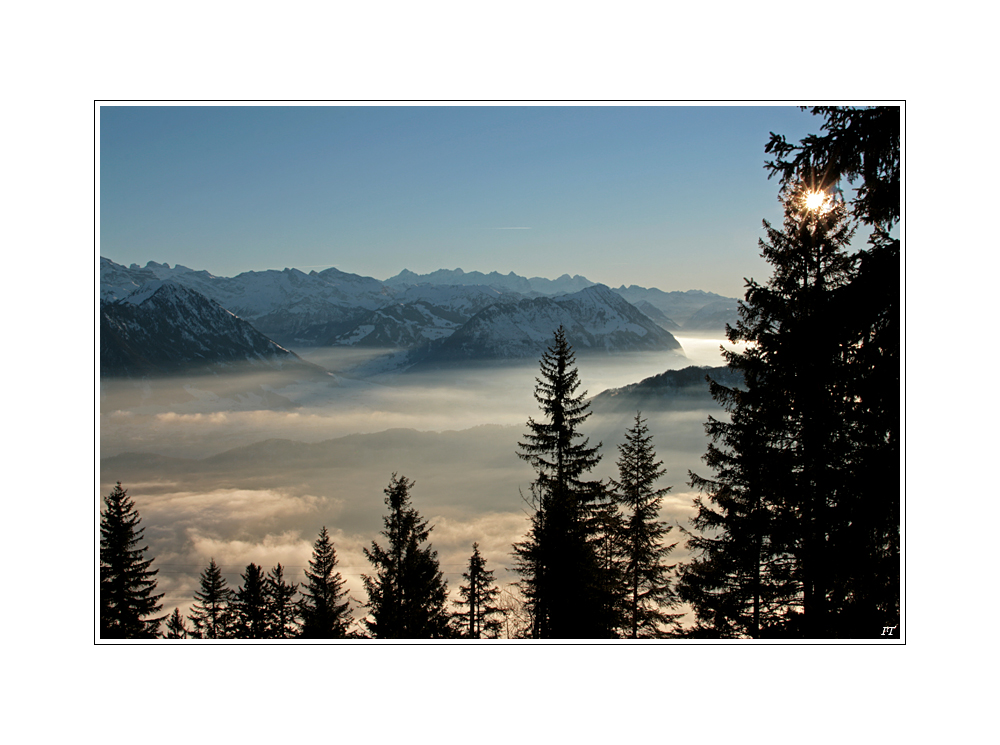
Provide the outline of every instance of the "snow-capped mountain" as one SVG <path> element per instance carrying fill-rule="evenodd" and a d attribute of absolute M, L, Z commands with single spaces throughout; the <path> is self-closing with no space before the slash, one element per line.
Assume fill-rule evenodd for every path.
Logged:
<path fill-rule="evenodd" d="M 229 279 L 181 266 L 148 262 L 144 268 L 134 264 L 126 268 L 102 257 L 100 263 L 100 299 L 110 301 L 122 299 L 148 282 L 165 279 L 198 292 L 248 322 L 267 337 L 286 347 L 304 347 L 359 344 L 373 346 L 386 343 L 398 348 L 406 348 L 449 335 L 480 312 L 497 303 L 508 305 L 521 299 L 566 296 L 597 285 L 583 277 L 564 275 L 556 280 L 456 270 L 441 270 L 421 276 L 406 270 L 384 282 L 332 268 L 307 274 L 296 269 L 245 272 Z M 709 330 L 714 322 L 721 332 L 729 315 L 717 313 L 726 302 L 734 306 L 735 300 L 699 291 L 662 293 L 658 288 L 622 287 L 611 291 L 644 308 L 645 315 L 666 329 L 683 328 L 703 307 L 713 305 L 713 313 L 695 319 L 697 330 Z"/>
<path fill-rule="evenodd" d="M 594 285 L 575 293 L 552 298 L 546 297 L 524 299 L 514 303 L 497 303 L 477 314 L 445 340 L 411 356 L 419 369 L 429 369 L 465 362 L 484 360 L 538 358 L 552 342 L 554 332 L 560 325 L 565 329 L 567 338 L 577 354 L 599 353 L 604 354 L 644 351 L 674 351 L 683 355 L 680 345 L 672 335 L 604 285 Z"/>
<path fill-rule="evenodd" d="M 197 292 L 169 280 L 152 280 L 120 300 L 100 302 L 100 356 L 102 377 L 137 377 L 154 374 L 215 370 L 243 363 L 271 369 L 298 368 L 310 374 L 322 373 L 321 369 L 303 361 L 296 355 L 267 338 L 248 323 Z"/>
<path fill-rule="evenodd" d="M 357 328 L 368 323 L 372 311 L 422 300 L 443 310 L 431 315 L 426 331 L 412 330 L 408 333 L 386 334 L 386 338 L 397 337 L 403 345 L 412 337 L 415 343 L 436 337 L 440 317 L 447 317 L 448 312 L 457 313 L 464 321 L 480 310 L 501 299 L 520 298 L 517 294 L 484 286 L 397 285 L 391 288 L 372 278 L 343 272 L 333 268 L 307 274 L 295 269 L 244 272 L 232 278 L 218 277 L 204 271 L 193 271 L 187 267 L 149 262 L 144 268 L 134 264 L 127 268 L 102 257 L 100 266 L 101 299 L 111 301 L 123 298 L 147 282 L 165 279 L 196 291 L 252 324 L 268 337 L 285 346 L 324 346 L 347 343 L 367 336 Z M 388 317 L 400 314 L 396 311 L 387 310 Z"/>

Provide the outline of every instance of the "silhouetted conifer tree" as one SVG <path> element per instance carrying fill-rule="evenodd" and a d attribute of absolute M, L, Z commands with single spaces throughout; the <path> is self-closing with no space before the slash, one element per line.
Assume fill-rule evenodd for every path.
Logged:
<path fill-rule="evenodd" d="M 432 529 L 410 504 L 409 490 L 415 485 L 404 476 L 397 477 L 394 473 L 385 492 L 389 514 L 383 518 L 384 530 L 380 533 L 389 541 L 384 549 L 373 541 L 371 548 L 363 551 L 376 572 L 373 576 L 362 575 L 369 599 L 368 606 L 372 619 L 364 622 L 375 638 L 441 638 L 450 636 L 450 618 L 446 609 L 447 585 L 439 568 L 437 553 L 426 542 Z"/>
<path fill-rule="evenodd" d="M 494 585 L 494 572 L 485 568 L 486 560 L 480 553 L 478 543 L 474 543 L 468 569 L 462 575 L 465 582 L 459 589 L 459 599 L 454 603 L 465 610 L 454 615 L 461 635 L 468 638 L 495 638 L 499 635 L 501 624 L 499 617 L 502 612 L 496 604 L 500 589 Z"/>
<path fill-rule="evenodd" d="M 266 580 L 265 589 L 268 607 L 268 616 L 265 634 L 266 638 L 292 638 L 299 635 L 299 628 L 298 624 L 299 608 L 294 599 L 297 592 L 297 584 L 289 584 L 284 580 L 282 567 L 280 563 L 271 569 Z"/>
<path fill-rule="evenodd" d="M 233 604 L 235 621 L 234 634 L 235 638 L 254 639 L 267 638 L 270 612 L 266 581 L 262 568 L 251 562 L 241 576 L 243 583 L 236 591 Z"/>
<path fill-rule="evenodd" d="M 788 144 L 783 136 L 772 134 L 766 150 L 776 156 L 766 167 L 780 178 L 783 192 L 802 180 L 823 186 L 845 179 L 858 188 L 848 207 L 855 220 L 874 229 L 866 247 L 856 253 L 855 273 L 847 285 L 835 291 L 830 315 L 838 319 L 847 364 L 845 428 L 852 433 L 847 479 L 837 511 L 838 520 L 829 542 L 839 559 L 829 574 L 828 611 L 837 617 L 829 632 L 854 638 L 880 634 L 880 627 L 899 623 L 900 532 L 899 430 L 900 418 L 900 241 L 890 234 L 900 221 L 900 108 L 880 106 L 875 107 L 813 107 L 812 113 L 823 118 L 820 135 L 809 135 L 797 145 Z"/>
<path fill-rule="evenodd" d="M 745 352 L 726 352 L 729 367 L 743 373 L 745 391 L 712 384 L 712 392 L 731 415 L 728 423 L 711 418 L 705 428 L 712 439 L 705 461 L 717 472 L 714 481 L 692 474 L 692 484 L 708 496 L 710 505 L 699 498 L 694 526 L 700 534 L 691 536 L 688 543 L 697 556 L 684 573 L 682 596 L 694 605 L 700 623 L 725 636 L 830 636 L 829 603 L 835 559 L 831 542 L 845 488 L 850 440 L 844 423 L 848 408 L 845 385 L 849 352 L 832 309 L 834 294 L 851 280 L 853 260 L 846 251 L 853 233 L 842 201 L 828 199 L 823 206 L 808 206 L 809 187 L 803 183 L 784 193 L 785 219 L 782 231 L 763 222 L 769 241 L 760 240 L 762 255 L 774 269 L 765 286 L 750 280 L 736 329 L 726 327 L 730 342 L 749 342 Z"/>
<path fill-rule="evenodd" d="M 626 595 L 627 588 L 625 582 L 624 542 L 625 523 L 620 504 L 609 491 L 606 500 L 595 506 L 592 521 L 594 532 L 593 542 L 599 570 L 598 577 L 601 602 L 600 615 L 602 632 L 600 636 L 610 638 L 618 636 L 625 625 Z"/>
<path fill-rule="evenodd" d="M 302 587 L 303 598 L 300 605 L 300 613 L 302 618 L 301 637 L 311 639 L 346 638 L 352 620 L 343 577 L 336 571 L 337 561 L 336 550 L 324 525 L 313 547 L 313 555 L 309 562 L 309 569 L 305 571 L 306 581 Z"/>
<path fill-rule="evenodd" d="M 531 487 L 531 504 L 535 509 L 526 539 L 514 545 L 517 572 L 522 575 L 521 588 L 533 618 L 532 636 L 536 638 L 595 638 L 607 636 L 609 626 L 605 611 L 608 606 L 595 545 L 597 528 L 594 512 L 605 491 L 599 481 L 589 481 L 582 477 L 600 461 L 599 446 L 591 447 L 578 428 L 590 415 L 586 392 L 577 393 L 580 383 L 572 349 L 561 326 L 555 333 L 553 343 L 542 356 L 534 394 L 545 417 L 544 421 L 528 420 L 528 432 L 519 446 L 518 456 L 536 468 L 536 478 Z"/>
<path fill-rule="evenodd" d="M 166 633 L 165 637 L 171 639 L 185 639 L 189 637 L 189 632 L 185 624 L 185 619 L 179 612 L 179 608 L 175 607 L 173 612 L 168 619 L 166 623 Z"/>
<path fill-rule="evenodd" d="M 200 575 L 200 589 L 195 594 L 195 602 L 192 606 L 192 613 L 188 616 L 194 627 L 190 635 L 195 638 L 216 639 L 232 638 L 234 631 L 235 620 L 232 605 L 234 596 L 213 557 L 209 565 Z"/>
<path fill-rule="evenodd" d="M 153 559 L 144 559 L 148 546 L 139 546 L 143 538 L 144 528 L 138 527 L 141 520 L 133 502 L 118 482 L 110 494 L 103 499 L 104 507 L 101 512 L 100 527 L 100 608 L 101 639 L 157 638 L 160 623 L 167 616 L 151 617 L 163 607 L 158 602 L 164 594 L 155 594 L 157 569 L 150 569 Z"/>
<path fill-rule="evenodd" d="M 623 579 L 624 597 L 621 630 L 629 638 L 651 637 L 658 638 L 665 636 L 677 627 L 679 614 L 670 614 L 666 610 L 677 606 L 678 600 L 672 589 L 669 576 L 672 568 L 665 560 L 677 544 L 666 545 L 663 540 L 673 528 L 658 520 L 663 498 L 671 487 L 656 488 L 656 481 L 666 473 L 661 461 L 657 461 L 650 434 L 641 415 L 637 412 L 634 425 L 626 433 L 626 440 L 619 448 L 620 456 L 617 462 L 619 478 L 612 481 L 613 495 L 625 512 L 620 529 L 621 574 Z"/>

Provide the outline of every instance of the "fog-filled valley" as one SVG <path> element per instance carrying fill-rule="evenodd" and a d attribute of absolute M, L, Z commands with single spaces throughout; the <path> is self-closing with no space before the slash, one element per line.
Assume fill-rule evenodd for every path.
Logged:
<path fill-rule="evenodd" d="M 384 491 L 394 472 L 413 480 L 412 504 L 434 527 L 430 537 L 453 598 L 475 541 L 501 586 L 515 582 L 510 546 L 527 531 L 529 510 L 523 499 L 535 474 L 516 454 L 529 417 L 541 417 L 533 396 L 538 360 L 364 378 L 352 376 L 352 370 L 384 352 L 372 349 L 305 347 L 291 351 L 330 373 L 311 377 L 269 370 L 136 379 L 102 379 L 100 401 L 100 488 L 105 495 L 120 481 L 141 514 L 165 612 L 177 607 L 187 614 L 202 571 L 214 557 L 232 588 L 250 561 L 269 569 L 280 561 L 290 582 L 300 582 L 320 528 L 328 527 L 357 620 L 364 615 L 361 575 L 372 571 L 361 550 L 381 538 Z M 703 426 L 708 416 L 723 415 L 709 398 L 680 409 L 643 410 L 657 454 L 667 470 L 660 485 L 674 487 L 664 501 L 661 517 L 672 525 L 685 525 L 694 512 L 687 470 L 705 471 L 701 459 L 707 443 Z M 676 336 L 684 351 L 577 356 L 582 389 L 592 396 L 677 368 L 722 365 L 718 336 Z M 592 444 L 602 442 L 602 461 L 592 475 L 604 479 L 616 474 L 617 447 L 635 418 L 635 409 L 595 412 L 581 428 Z M 670 559 L 681 562 L 687 554 L 676 526 L 668 541 L 681 541 Z"/>

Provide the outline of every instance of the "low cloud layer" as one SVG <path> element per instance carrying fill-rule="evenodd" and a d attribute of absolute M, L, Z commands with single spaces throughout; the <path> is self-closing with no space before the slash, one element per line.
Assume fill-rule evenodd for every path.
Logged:
<path fill-rule="evenodd" d="M 187 613 L 202 571 L 213 557 L 233 588 L 250 561 L 268 569 L 280 562 L 289 581 L 300 583 L 321 526 L 330 530 L 350 595 L 360 603 L 366 599 L 360 575 L 372 570 L 362 551 L 381 535 L 385 488 L 394 472 L 415 480 L 412 503 L 434 527 L 430 538 L 454 596 L 475 541 L 501 584 L 513 582 L 511 546 L 528 528 L 528 508 L 522 500 L 534 475 L 530 467 L 515 455 L 528 417 L 540 417 L 532 393 L 537 367 L 524 367 L 480 379 L 436 377 L 382 386 L 346 379 L 325 388 L 297 384 L 272 391 L 271 403 L 289 401 L 294 405 L 269 408 L 245 394 L 263 383 L 242 377 L 237 386 L 217 380 L 155 385 L 155 394 L 143 399 L 137 387 L 102 390 L 101 437 L 101 490 L 106 495 L 119 479 L 138 505 L 167 612 L 178 606 Z M 661 516 L 671 524 L 686 524 L 693 511 L 687 470 L 705 471 L 700 461 L 706 446 L 703 426 L 708 410 L 650 415 L 648 423 L 658 455 L 668 470 L 662 485 L 673 485 Z M 609 387 L 635 382 L 665 369 L 654 358 L 580 361 L 581 382 L 591 395 Z M 616 474 L 617 447 L 635 414 L 593 417 L 581 428 L 594 445 L 603 440 L 603 461 L 593 475 L 602 479 Z M 681 544 L 671 560 L 687 556 Z M 670 541 L 682 539 L 675 528 Z"/>

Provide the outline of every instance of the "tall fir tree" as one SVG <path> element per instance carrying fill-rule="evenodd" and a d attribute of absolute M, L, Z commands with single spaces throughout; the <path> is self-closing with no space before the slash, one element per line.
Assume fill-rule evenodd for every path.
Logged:
<path fill-rule="evenodd" d="M 503 613 L 496 603 L 501 589 L 495 585 L 494 572 L 486 569 L 486 561 L 480 552 L 478 543 L 474 543 L 468 569 L 462 575 L 465 582 L 459 589 L 459 599 L 455 601 L 456 605 L 465 610 L 455 614 L 455 621 L 461 635 L 467 638 L 497 638 L 501 629 L 500 617 Z"/>
<path fill-rule="evenodd" d="M 763 257 L 773 266 L 772 276 L 764 286 L 750 280 L 736 329 L 727 327 L 729 341 L 748 343 L 744 352 L 725 352 L 730 367 L 743 373 L 744 391 L 712 383 L 712 394 L 730 412 L 729 422 L 711 418 L 705 428 L 712 439 L 705 460 L 716 472 L 715 480 L 691 474 L 692 482 L 710 501 L 697 500 L 696 532 L 687 541 L 697 556 L 685 570 L 681 594 L 694 606 L 702 629 L 709 625 L 721 636 L 798 636 L 821 637 L 829 635 L 828 604 L 834 556 L 830 541 L 847 470 L 848 436 L 843 424 L 846 411 L 844 392 L 846 347 L 830 311 L 835 292 L 850 282 L 853 260 L 847 251 L 853 233 L 841 200 L 811 201 L 812 190 L 805 182 L 784 194 L 785 219 L 782 231 L 763 222 L 769 241 L 760 240 Z"/>
<path fill-rule="evenodd" d="M 394 473 L 385 492 L 389 514 L 383 518 L 384 528 L 381 534 L 388 540 L 385 549 L 373 541 L 370 549 L 363 551 L 375 570 L 375 575 L 363 575 L 371 619 L 364 622 L 374 638 L 405 639 L 444 638 L 451 635 L 450 616 L 447 610 L 447 584 L 440 570 L 436 552 L 426 543 L 432 529 L 411 504 L 409 493 L 415 483 Z"/>
<path fill-rule="evenodd" d="M 234 617 L 234 638 L 253 639 L 266 638 L 270 619 L 270 607 L 266 581 L 262 568 L 251 562 L 241 576 L 242 584 L 235 592 L 233 603 Z"/>
<path fill-rule="evenodd" d="M 268 607 L 268 616 L 265 631 L 266 638 L 292 638 L 298 636 L 300 631 L 298 623 L 299 608 L 295 598 L 299 587 L 294 583 L 289 584 L 284 580 L 283 566 L 279 563 L 271 569 L 266 579 L 265 591 Z"/>
<path fill-rule="evenodd" d="M 188 639 L 190 633 L 186 626 L 184 617 L 179 613 L 179 608 L 175 607 L 174 611 L 167 620 L 166 625 L 166 631 L 165 638 L 172 639 Z"/>
<path fill-rule="evenodd" d="M 235 631 L 235 623 L 233 603 L 235 595 L 212 557 L 208 566 L 200 575 L 200 589 L 194 594 L 195 602 L 192 606 L 189 617 L 194 627 L 191 633 L 193 638 L 216 639 L 231 638 Z"/>
<path fill-rule="evenodd" d="M 665 544 L 664 540 L 673 528 L 658 519 L 663 499 L 672 487 L 657 488 L 656 483 L 666 472 L 661 461 L 657 461 L 646 421 L 637 412 L 634 424 L 626 433 L 625 442 L 619 446 L 620 457 L 617 462 L 619 477 L 611 482 L 614 499 L 623 509 L 619 538 L 621 575 L 624 592 L 621 629 L 623 635 L 629 638 L 661 638 L 678 629 L 680 613 L 668 613 L 680 603 L 671 585 L 670 574 L 674 568 L 665 562 L 677 544 Z"/>
<path fill-rule="evenodd" d="M 153 558 L 144 558 L 149 546 L 140 546 L 145 529 L 139 526 L 141 519 L 133 501 L 118 481 L 111 493 L 103 499 L 104 504 L 100 519 L 100 637 L 107 639 L 156 638 L 160 624 L 166 616 L 154 616 L 162 607 L 159 601 L 164 594 L 155 594 L 157 569 L 150 569 Z"/>
<path fill-rule="evenodd" d="M 300 614 L 302 618 L 301 637 L 309 639 L 346 638 L 352 620 L 344 580 L 336 568 L 338 559 L 327 529 L 323 526 L 313 547 L 313 554 L 305 574 L 306 580 L 302 587 L 302 600 L 300 604 Z"/>
<path fill-rule="evenodd" d="M 545 419 L 539 423 L 529 417 L 528 432 L 519 446 L 518 456 L 532 465 L 537 474 L 531 488 L 530 502 L 534 510 L 526 540 L 514 544 L 515 570 L 522 575 L 520 586 L 532 616 L 532 637 L 537 638 L 600 638 L 608 635 L 609 624 L 605 611 L 611 605 L 605 595 L 596 546 L 598 535 L 597 509 L 605 495 L 603 485 L 584 476 L 598 464 L 600 444 L 592 448 L 578 428 L 590 415 L 586 392 L 577 393 L 581 385 L 572 349 L 561 326 L 555 331 L 553 343 L 542 356 L 534 394 Z"/>

